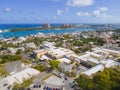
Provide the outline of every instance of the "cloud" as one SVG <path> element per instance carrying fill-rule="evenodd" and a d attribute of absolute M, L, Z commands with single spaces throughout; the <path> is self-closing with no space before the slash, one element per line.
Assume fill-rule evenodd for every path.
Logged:
<path fill-rule="evenodd" d="M 100 9 L 98 10 L 105 12 L 109 10 L 107 7 L 102 7 L 97 9 Z"/>
<path fill-rule="evenodd" d="M 61 15 L 64 11 L 65 10 L 58 9 L 57 11 L 57 15 Z"/>
<path fill-rule="evenodd" d="M 88 12 L 77 12 L 77 16 L 90 16 L 92 15 Z"/>
<path fill-rule="evenodd" d="M 74 7 L 83 7 L 91 5 L 93 5 L 94 1 L 92 0 L 68 0 L 66 4 L 67 6 Z"/>
<path fill-rule="evenodd" d="M 11 12 L 13 10 L 10 8 L 5 8 L 4 11 L 7 12 Z"/>
<path fill-rule="evenodd" d="M 98 8 L 98 9 L 93 11 L 93 16 L 97 17 L 98 18 L 105 19 L 114 18 L 114 17 L 106 13 L 109 9 L 105 7 L 100 7 L 102 8 Z"/>

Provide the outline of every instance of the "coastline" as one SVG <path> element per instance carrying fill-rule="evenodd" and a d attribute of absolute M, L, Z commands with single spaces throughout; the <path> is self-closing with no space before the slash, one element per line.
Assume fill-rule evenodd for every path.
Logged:
<path fill-rule="evenodd" d="M 93 31 L 98 29 L 93 28 L 90 24 L 89 28 L 87 24 L 87 27 L 86 25 L 84 26 L 83 24 L 83 27 L 77 28 L 73 27 L 72 29 L 72 27 L 66 28 L 60 28 L 60 25 L 55 24 L 53 25 L 52 26 L 50 29 L 39 29 L 38 28 L 43 28 L 42 27 L 40 24 L 39 27 L 37 23 L 37 26 L 36 24 L 32 24 L 28 25 L 29 24 L 25 25 L 22 24 L 18 25 L 15 24 L 11 25 L 0 25 L 0 29 L 2 32 L 0 34 L 0 38 L 8 38 L 15 37 L 19 37 L 24 36 L 22 37 L 33 35 L 35 35 L 39 33 L 48 34 L 59 34 L 70 33 L 70 34 L 83 31 Z M 14 32 L 9 31 L 13 28 L 19 29 L 17 30 L 19 31 L 12 31 Z M 27 30 L 18 30 L 21 28 L 27 28 Z M 56 26 L 58 27 L 53 29 L 52 27 L 54 27 Z M 32 28 L 32 30 L 29 30 L 29 28 Z M 98 30 L 102 30 L 104 29 L 100 29 Z M 37 29 L 34 29 L 35 28 L 37 27 L 37 28 Z M 110 30 L 109 27 L 108 30 Z"/>

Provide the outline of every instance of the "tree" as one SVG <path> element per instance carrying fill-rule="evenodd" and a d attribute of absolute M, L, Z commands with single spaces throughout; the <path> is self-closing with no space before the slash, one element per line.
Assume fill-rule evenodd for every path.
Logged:
<path fill-rule="evenodd" d="M 118 62 L 120 62 L 120 58 L 119 57 Z"/>
<path fill-rule="evenodd" d="M 19 48 L 16 53 L 18 55 L 20 55 L 22 52 L 21 48 L 20 50 Z"/>
<path fill-rule="evenodd" d="M 89 77 L 84 75 L 80 75 L 76 80 L 77 83 L 80 88 L 82 88 L 82 90 L 120 90 L 120 67 L 115 67 L 117 68 L 108 68 L 110 69 L 106 68 L 103 72 L 99 72 L 92 76 L 92 78 Z"/>
<path fill-rule="evenodd" d="M 6 69 L 5 71 L 5 65 L 1 64 L 0 64 L 0 78 L 1 76 L 5 76 L 9 75 L 9 73 Z"/>
<path fill-rule="evenodd" d="M 23 79 L 23 83 L 19 84 L 15 83 L 14 88 L 13 86 L 12 90 L 26 90 L 26 89 L 29 85 L 33 83 L 33 81 L 34 77 L 31 78 L 27 80 L 28 79 Z"/>
<path fill-rule="evenodd" d="M 58 60 L 50 60 L 49 63 L 51 67 L 51 69 L 54 69 L 58 67 L 60 63 Z"/>
<path fill-rule="evenodd" d="M 78 86 L 84 90 L 93 90 L 94 83 L 93 85 L 92 79 L 85 75 L 80 75 L 78 79 L 76 79 L 76 81 L 78 84 Z"/>
<path fill-rule="evenodd" d="M 110 77 L 109 72 L 106 73 L 102 72 L 97 74 L 96 74 L 93 79 L 94 84 L 95 86 L 95 90 L 110 90 L 112 83 L 110 79 Z"/>
<path fill-rule="evenodd" d="M 78 54 L 79 52 L 80 54 L 80 50 L 79 49 L 75 49 L 74 52 Z"/>
<path fill-rule="evenodd" d="M 38 65 L 34 66 L 36 67 L 32 67 L 40 71 L 41 72 L 48 70 L 47 69 L 47 68 L 46 64 L 42 64 Z"/>
<path fill-rule="evenodd" d="M 3 56 L 2 57 L 2 58 L 0 62 L 0 64 L 3 64 L 9 62 L 15 61 L 22 60 L 22 56 L 20 55 L 5 55 Z"/>

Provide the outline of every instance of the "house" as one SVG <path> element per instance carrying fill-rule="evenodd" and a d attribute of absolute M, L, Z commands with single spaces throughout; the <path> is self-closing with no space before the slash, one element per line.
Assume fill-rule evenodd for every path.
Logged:
<path fill-rule="evenodd" d="M 79 76 L 79 74 L 80 74 L 87 70 L 88 69 L 83 66 L 79 66 L 77 67 L 76 68 L 75 75 Z"/>
<path fill-rule="evenodd" d="M 59 68 L 64 72 L 69 72 L 69 73 L 73 71 L 74 64 L 73 66 L 73 64 L 69 64 L 65 62 L 61 62 L 63 63 L 60 63 Z"/>
<path fill-rule="evenodd" d="M 19 37 L 18 40 L 19 42 L 23 42 L 27 40 L 25 37 Z"/>
<path fill-rule="evenodd" d="M 61 58 L 59 59 L 58 60 L 58 61 L 63 62 L 65 62 L 69 64 L 71 63 L 71 60 L 66 58 Z"/>
<path fill-rule="evenodd" d="M 27 48 L 31 48 L 36 49 L 36 45 L 33 43 L 28 43 L 24 46 Z"/>
<path fill-rule="evenodd" d="M 18 50 L 25 51 L 25 48 L 23 47 L 14 48 L 16 49 L 16 52 Z"/>
<path fill-rule="evenodd" d="M 13 48 L 8 48 L 7 51 L 12 54 L 15 54 L 16 52 L 17 51 Z"/>
<path fill-rule="evenodd" d="M 45 55 L 43 55 L 38 59 L 43 60 L 48 60 L 46 61 L 51 60 L 50 58 Z"/>
<path fill-rule="evenodd" d="M 46 37 L 45 34 L 39 32 L 36 36 L 36 37 L 43 38 L 41 37 L 45 38 Z"/>
<path fill-rule="evenodd" d="M 56 43 L 54 42 L 45 42 L 41 45 L 46 49 L 54 49 L 58 47 L 55 47 Z"/>

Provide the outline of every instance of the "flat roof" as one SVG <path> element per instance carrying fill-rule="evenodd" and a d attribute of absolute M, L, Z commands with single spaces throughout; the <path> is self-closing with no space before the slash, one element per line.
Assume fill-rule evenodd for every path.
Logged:
<path fill-rule="evenodd" d="M 97 65 L 96 66 L 91 68 L 92 69 L 89 69 L 83 73 L 86 74 L 88 76 L 90 76 L 95 73 L 104 69 L 104 66 L 101 64 Z"/>
<path fill-rule="evenodd" d="M 60 59 L 57 60 L 61 62 L 71 63 L 71 60 L 70 60 L 66 58 L 62 58 Z"/>
<path fill-rule="evenodd" d="M 21 71 L 10 76 L 6 76 L 8 77 L 2 79 L 0 82 L 0 86 L 6 83 L 10 85 L 14 85 L 12 84 L 17 83 L 19 84 L 22 83 L 24 79 L 28 79 L 31 78 L 31 77 L 36 75 L 40 73 L 38 70 L 32 68 L 28 68 L 26 69 Z M 4 83 L 3 84 L 3 82 L 4 82 Z"/>

